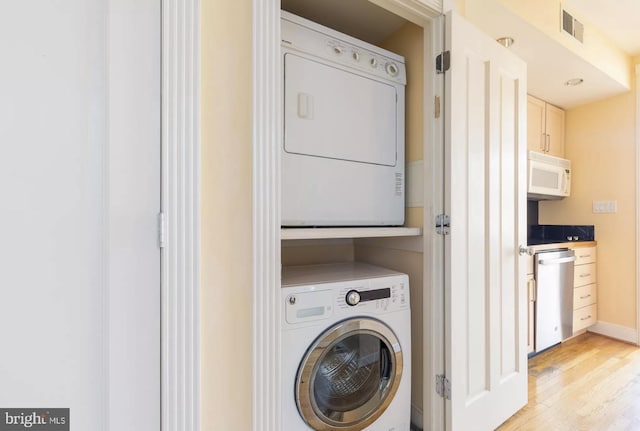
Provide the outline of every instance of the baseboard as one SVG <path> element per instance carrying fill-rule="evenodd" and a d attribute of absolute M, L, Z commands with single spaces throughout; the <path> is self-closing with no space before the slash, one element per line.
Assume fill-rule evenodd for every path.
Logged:
<path fill-rule="evenodd" d="M 423 418 L 423 413 L 422 409 L 419 408 L 412 404 L 411 405 L 411 422 L 414 426 L 419 428 L 420 429 L 424 429 Z"/>
<path fill-rule="evenodd" d="M 588 331 L 603 335 L 634 344 L 638 345 L 638 335 L 636 329 L 601 321 L 588 328 Z"/>

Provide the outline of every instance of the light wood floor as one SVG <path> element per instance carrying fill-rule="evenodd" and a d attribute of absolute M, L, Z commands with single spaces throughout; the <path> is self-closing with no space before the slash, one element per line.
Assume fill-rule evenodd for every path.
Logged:
<path fill-rule="evenodd" d="M 640 351 L 639 347 L 587 332 L 529 360 L 529 402 L 525 407 L 501 426 L 498 431 L 520 430 L 563 431 L 640 431 Z"/>

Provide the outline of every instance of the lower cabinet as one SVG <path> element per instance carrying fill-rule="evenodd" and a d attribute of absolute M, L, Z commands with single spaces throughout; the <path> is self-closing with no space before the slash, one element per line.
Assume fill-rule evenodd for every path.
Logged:
<path fill-rule="evenodd" d="M 597 317 L 597 304 L 592 304 L 581 308 L 574 311 L 573 322 L 573 329 L 574 333 L 584 329 L 596 323 Z"/>
<path fill-rule="evenodd" d="M 574 334 L 596 323 L 597 319 L 597 294 L 596 271 L 596 246 L 590 247 L 578 247 L 574 248 L 576 259 L 574 273 L 574 299 L 573 330 Z"/>

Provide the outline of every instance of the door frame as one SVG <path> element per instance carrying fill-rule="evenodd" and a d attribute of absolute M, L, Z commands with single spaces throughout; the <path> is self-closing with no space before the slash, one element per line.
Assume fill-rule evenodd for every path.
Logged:
<path fill-rule="evenodd" d="M 281 261 L 280 254 L 280 180 L 279 143 L 281 139 L 282 90 L 280 52 L 280 1 L 268 2 L 252 0 L 253 18 L 252 28 L 253 40 L 253 154 L 254 158 L 253 199 L 253 333 L 253 389 L 252 418 L 254 431 L 278 431 L 281 423 L 281 394 L 279 365 L 281 361 L 280 342 L 280 307 L 279 298 Z M 444 402 L 435 402 L 435 375 L 444 371 L 443 341 L 444 337 L 444 297 L 441 285 L 442 275 L 436 264 L 442 260 L 443 249 L 438 247 L 433 225 L 434 214 L 442 208 L 442 195 L 434 194 L 430 188 L 431 195 L 426 198 L 424 233 L 425 269 L 432 269 L 428 283 L 432 286 L 431 295 L 424 295 L 424 310 L 433 318 L 424 320 L 424 359 L 428 369 L 424 371 L 424 411 L 428 410 L 429 423 L 426 428 L 441 429 L 444 418 Z M 440 35 L 436 36 L 437 26 L 434 19 L 442 14 L 442 3 L 437 0 L 368 0 L 373 3 L 409 20 L 425 29 L 425 70 L 434 70 L 434 51 L 442 41 Z M 443 150 L 436 148 L 442 141 L 441 121 L 434 120 L 434 98 L 440 79 L 434 74 L 433 80 L 425 80 L 425 118 L 431 118 L 431 134 L 425 134 L 425 155 L 439 155 Z M 434 172 L 428 167 L 431 182 L 437 182 Z M 429 187 L 435 190 L 437 185 L 430 182 Z"/>
<path fill-rule="evenodd" d="M 636 176 L 635 180 L 636 188 L 636 254 L 635 258 L 636 278 L 636 339 L 636 345 L 640 345 L 640 147 L 640 86 L 640 65 L 635 65 L 636 100 L 635 107 L 635 138 L 636 160 Z"/>
<path fill-rule="evenodd" d="M 161 40 L 161 147 L 161 211 L 158 228 L 161 251 L 161 422 L 163 431 L 198 431 L 200 425 L 200 200 L 200 0 L 160 0 L 162 9 Z"/>

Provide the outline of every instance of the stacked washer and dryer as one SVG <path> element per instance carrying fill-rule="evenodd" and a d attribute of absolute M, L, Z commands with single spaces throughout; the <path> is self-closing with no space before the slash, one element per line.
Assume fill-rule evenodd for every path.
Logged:
<path fill-rule="evenodd" d="M 406 77 L 403 57 L 283 11 L 281 20 L 284 113 L 281 158 L 282 225 L 292 227 L 359 226 L 391 226 L 404 224 L 404 92 Z M 411 386 L 411 366 L 409 280 L 406 274 L 358 262 L 333 264 L 283 267 L 281 297 L 282 417 L 283 431 L 328 430 L 408 431 L 410 427 Z"/>

